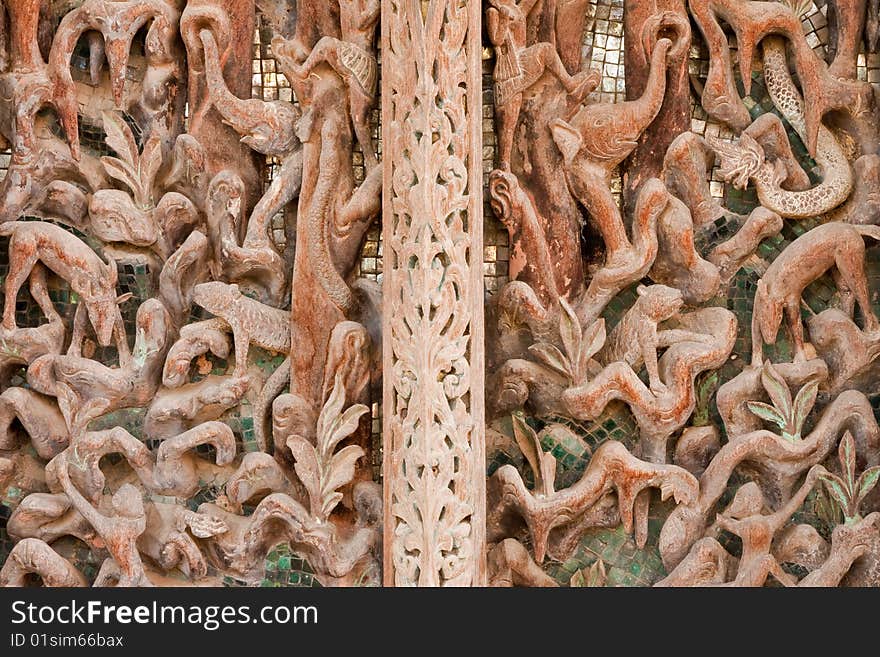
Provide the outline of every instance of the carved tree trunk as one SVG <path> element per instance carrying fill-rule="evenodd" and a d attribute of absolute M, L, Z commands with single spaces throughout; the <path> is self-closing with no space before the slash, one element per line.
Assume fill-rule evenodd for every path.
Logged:
<path fill-rule="evenodd" d="M 680 62 L 667 65 L 667 86 L 663 104 L 657 117 L 643 133 L 636 148 L 624 165 L 624 203 L 628 214 L 634 208 L 637 189 L 645 180 L 659 176 L 668 147 L 677 136 L 690 129 L 690 95 L 687 58 L 682 58 Z M 681 17 L 685 25 L 689 20 L 684 0 L 626 0 L 624 18 L 626 99 L 633 100 L 641 97 L 646 87 L 650 71 L 650 55 L 645 51 L 643 33 L 647 22 L 663 12 L 670 12 Z"/>
<path fill-rule="evenodd" d="M 387 585 L 479 585 L 485 581 L 485 512 L 483 372 L 481 164 L 480 121 L 480 3 L 434 0 L 420 4 L 403 0 L 383 0 L 383 124 L 385 128 L 384 187 L 384 358 L 385 512 L 384 578 Z"/>
<path fill-rule="evenodd" d="M 564 176 L 559 174 L 563 169 L 562 156 L 551 136 L 549 125 L 552 120 L 566 115 L 570 104 L 564 89 L 552 74 L 545 72 L 540 81 L 524 93 L 511 159 L 511 169 L 533 201 L 550 251 L 555 256 L 552 264 L 557 293 L 574 301 L 584 291 L 585 277 L 581 246 L 581 227 L 583 219 L 580 209 L 570 193 Z M 581 66 L 580 60 L 586 5 L 582 0 L 567 2 L 545 2 L 538 5 L 529 16 L 527 45 L 546 43 L 554 45 L 568 73 L 576 72 Z M 516 279 L 526 263 L 516 255 L 521 252 L 516 244 L 511 244 L 510 278 Z M 523 278 L 529 285 L 535 281 Z"/>

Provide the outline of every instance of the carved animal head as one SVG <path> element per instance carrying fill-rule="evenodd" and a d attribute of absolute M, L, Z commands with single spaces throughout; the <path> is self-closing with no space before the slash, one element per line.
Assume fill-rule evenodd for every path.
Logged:
<path fill-rule="evenodd" d="M 638 302 L 647 316 L 656 321 L 662 321 L 676 315 L 681 309 L 684 303 L 682 292 L 675 288 L 659 284 L 648 286 L 639 285 L 637 291 L 639 298 Z"/>
<path fill-rule="evenodd" d="M 246 133 L 239 141 L 260 153 L 268 155 L 283 155 L 294 151 L 299 147 L 300 141 L 297 135 L 297 127 L 301 117 L 301 113 L 291 105 L 282 101 L 276 101 L 269 104 L 264 105 L 265 120 L 260 120 L 260 115 L 255 115 L 253 121 L 237 125 L 235 121 L 223 121 L 240 132 Z"/>
<path fill-rule="evenodd" d="M 707 141 L 711 147 L 721 158 L 719 173 L 722 179 L 731 183 L 736 189 L 745 189 L 748 185 L 750 178 L 754 177 L 761 170 L 765 163 L 765 154 L 759 143 L 747 134 L 742 133 L 737 144 L 728 143 L 712 136 L 707 136 Z"/>
<path fill-rule="evenodd" d="M 103 280 L 93 281 L 91 285 L 90 295 L 87 299 L 83 299 L 89 319 L 95 331 L 99 344 L 103 346 L 108 346 L 112 343 L 114 328 L 121 317 L 118 305 L 128 299 L 131 295 L 119 297 L 116 292 L 118 273 L 115 262 L 111 259 L 107 265 L 106 274 Z"/>
<path fill-rule="evenodd" d="M 208 214 L 209 224 L 218 222 L 223 214 L 231 215 L 234 225 L 238 221 L 245 192 L 244 184 L 239 175 L 230 170 L 224 170 L 217 173 L 211 180 L 208 187 L 207 195 L 209 207 Z M 218 239 L 227 236 L 219 234 Z"/>
<path fill-rule="evenodd" d="M 775 342 L 782 321 L 783 309 L 783 304 L 771 296 L 764 281 L 758 280 L 753 309 L 753 317 L 764 340 L 768 345 Z"/>
<path fill-rule="evenodd" d="M 565 165 L 570 166 L 579 152 L 583 143 L 583 139 L 579 131 L 574 127 L 562 119 L 554 119 L 550 124 L 551 134 L 557 146 L 562 154 Z"/>
<path fill-rule="evenodd" d="M 218 281 L 208 281 L 210 282 L 200 283 L 193 288 L 193 301 L 201 307 L 216 315 L 221 315 L 234 304 L 236 300 L 242 296 L 242 294 L 237 284 L 229 284 Z"/>

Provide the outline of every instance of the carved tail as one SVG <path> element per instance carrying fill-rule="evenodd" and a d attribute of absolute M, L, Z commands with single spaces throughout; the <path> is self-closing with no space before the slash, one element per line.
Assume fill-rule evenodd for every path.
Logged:
<path fill-rule="evenodd" d="M 333 120 L 327 120 L 322 129 L 318 176 L 309 209 L 306 227 L 307 232 L 306 247 L 319 284 L 330 299 L 346 316 L 354 309 L 354 297 L 351 290 L 336 268 L 331 254 L 328 237 L 330 226 L 329 210 L 332 191 L 337 186 L 339 159 L 332 145 L 334 130 Z"/>
<path fill-rule="evenodd" d="M 851 168 L 845 153 L 837 140 L 829 130 L 820 124 L 817 138 L 816 159 L 822 170 L 823 182 L 812 188 L 804 191 L 794 192 L 781 189 L 777 183 L 770 184 L 763 180 L 756 180 L 761 204 L 784 217 L 805 218 L 822 214 L 830 211 L 844 202 L 852 191 L 853 179 Z M 784 40 L 777 36 L 770 36 L 763 40 L 763 67 L 767 90 L 774 103 L 805 143 L 809 143 L 804 100 L 795 86 L 789 71 Z"/>
<path fill-rule="evenodd" d="M 269 411 L 274 400 L 282 391 L 289 381 L 290 369 L 290 357 L 288 356 L 266 381 L 261 390 L 254 406 L 254 429 L 256 440 L 261 451 L 265 452 L 268 444 L 266 432 L 266 422 L 269 415 Z"/>

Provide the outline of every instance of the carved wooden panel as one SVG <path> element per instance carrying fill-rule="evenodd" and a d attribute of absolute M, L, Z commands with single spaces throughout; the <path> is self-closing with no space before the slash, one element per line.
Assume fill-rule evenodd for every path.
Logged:
<path fill-rule="evenodd" d="M 309 586 L 879 586 L 880 582 L 880 201 L 880 0 L 0 0 L 0 584 L 62 586 L 272 585 Z"/>
<path fill-rule="evenodd" d="M 380 295 L 376 282 L 354 274 L 367 236 L 379 217 L 382 178 L 370 119 L 377 104 L 378 67 L 375 44 L 380 2 L 163 0 L 109 2 L 85 0 L 67 3 L 3 2 L 0 132 L 11 151 L 0 203 L 5 274 L 0 390 L 4 584 L 20 585 L 38 576 L 46 584 L 145 586 L 179 584 L 377 585 L 381 580 L 381 489 L 373 475 L 370 406 L 380 387 Z M 251 98 L 255 26 L 258 40 L 271 42 L 272 85 L 282 76 L 292 92 L 286 99 Z"/>
<path fill-rule="evenodd" d="M 877 188 L 877 2 L 750 2 L 718 0 L 599 0 L 544 3 L 527 0 L 488 0 L 485 19 L 491 50 L 497 153 L 486 187 L 494 213 L 510 234 L 511 279 L 487 303 L 488 574 L 492 585 L 878 586 L 880 435 L 872 401 L 877 392 L 877 209 L 870 196 Z M 572 17 L 584 20 L 585 38 Z"/>

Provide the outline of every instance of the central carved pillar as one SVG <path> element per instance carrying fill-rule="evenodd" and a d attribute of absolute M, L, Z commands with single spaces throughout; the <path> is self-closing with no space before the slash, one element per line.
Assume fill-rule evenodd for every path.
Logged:
<path fill-rule="evenodd" d="M 480 19 L 481 3 L 463 0 L 382 0 L 383 76 L 382 80 L 384 264 L 384 378 L 385 584 L 401 586 L 479 585 L 485 583 L 485 491 L 482 281 Z"/>

